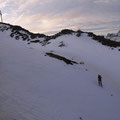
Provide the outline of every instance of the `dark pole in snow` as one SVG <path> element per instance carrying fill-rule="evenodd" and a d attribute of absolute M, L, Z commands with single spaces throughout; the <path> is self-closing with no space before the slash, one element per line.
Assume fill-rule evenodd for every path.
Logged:
<path fill-rule="evenodd" d="M 1 22 L 3 22 L 2 16 L 2 12 L 0 10 Z"/>

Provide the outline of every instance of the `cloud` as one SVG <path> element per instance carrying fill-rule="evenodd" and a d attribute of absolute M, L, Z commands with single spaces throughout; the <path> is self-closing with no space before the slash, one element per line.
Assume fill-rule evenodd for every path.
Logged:
<path fill-rule="evenodd" d="M 96 27 L 98 30 L 97 26 L 110 26 L 113 24 L 120 24 L 120 14 L 119 16 L 120 10 L 120 4 L 119 0 L 18 0 L 20 1 L 12 0 L 0 0 L 0 9 L 2 10 L 3 14 L 3 18 L 5 22 L 10 22 L 8 23 L 20 25 L 33 32 L 45 32 L 56 31 L 64 28 L 79 29 L 92 28 Z"/>
<path fill-rule="evenodd" d="M 114 3 L 116 2 L 117 3 L 120 1 L 118 0 L 94 0 L 94 3 L 99 3 L 97 4 L 102 3 L 106 3 L 107 4 L 115 2 Z"/>

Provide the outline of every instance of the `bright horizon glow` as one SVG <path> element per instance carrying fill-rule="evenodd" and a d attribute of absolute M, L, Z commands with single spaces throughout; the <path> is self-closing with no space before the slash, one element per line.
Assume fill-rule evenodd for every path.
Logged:
<path fill-rule="evenodd" d="M 61 30 L 62 29 L 71 29 L 75 30 L 80 29 L 84 31 L 89 31 L 93 32 L 97 34 L 105 34 L 113 32 L 117 32 L 120 28 L 120 4 L 119 0 L 60 0 L 18 0 L 20 1 L 12 0 L 0 0 L 0 10 L 1 10 L 3 14 L 3 18 L 4 22 L 9 23 L 15 25 L 19 25 L 32 32 L 37 33 L 43 33 L 50 34 L 55 33 Z"/>

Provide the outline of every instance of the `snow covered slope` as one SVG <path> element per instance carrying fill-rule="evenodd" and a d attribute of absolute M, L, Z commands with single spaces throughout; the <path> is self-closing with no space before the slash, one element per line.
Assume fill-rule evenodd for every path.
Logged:
<path fill-rule="evenodd" d="M 120 42 L 120 31 L 119 29 L 118 33 L 114 34 L 116 33 L 113 33 L 109 34 L 111 33 L 107 34 L 106 38 L 109 39 L 113 40 L 114 41 Z"/>
<path fill-rule="evenodd" d="M 119 75 L 120 68 L 119 59 L 120 61 L 120 53 L 116 48 L 112 50 L 109 46 L 104 46 L 100 43 L 94 40 L 86 33 L 81 33 L 80 35 L 74 31 L 72 34 L 58 35 L 59 37 L 52 36 L 52 37 L 45 36 L 36 38 L 31 38 L 29 32 L 25 33 L 19 33 L 12 30 L 8 24 L 7 30 L 1 30 L 0 35 L 0 120 L 120 120 L 120 73 Z M 101 74 L 103 79 L 103 88 L 99 87 L 97 82 L 97 78 L 98 74 Z M 15 37 L 9 37 L 14 32 L 14 36 L 19 35 L 23 36 L 23 34 L 28 36 L 26 41 L 23 41 L 21 37 L 17 40 L 15 40 Z M 45 53 L 51 53 L 57 56 L 59 58 L 50 57 Z M 73 64 L 66 64 L 65 60 L 74 61 Z M 36 44 L 35 42 L 31 43 L 33 41 L 40 40 Z M 4 27 L 3 23 L 0 26 Z"/>

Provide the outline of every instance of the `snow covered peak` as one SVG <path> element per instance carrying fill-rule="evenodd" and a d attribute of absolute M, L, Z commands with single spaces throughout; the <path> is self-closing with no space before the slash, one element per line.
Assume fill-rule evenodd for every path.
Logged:
<path fill-rule="evenodd" d="M 46 36 L 47 35 L 37 33 L 33 33 L 25 29 L 20 26 L 12 25 L 4 23 L 0 23 L 0 31 L 2 32 L 9 31 L 9 33 L 10 37 L 15 38 L 17 40 L 19 40 L 28 41 L 28 44 L 30 40 L 32 42 L 36 42 L 36 41 L 40 42 L 40 40 L 44 40 L 40 38 L 45 38 Z"/>
<path fill-rule="evenodd" d="M 120 42 L 120 31 L 119 29 L 118 33 L 111 33 L 107 34 L 106 38 L 112 40 L 113 41 Z"/>
<path fill-rule="evenodd" d="M 0 23 L 0 31 L 2 31 L 2 32 L 9 29 L 10 27 L 10 25 L 2 23 Z"/>
<path fill-rule="evenodd" d="M 117 34 L 120 36 L 120 29 Z"/>

